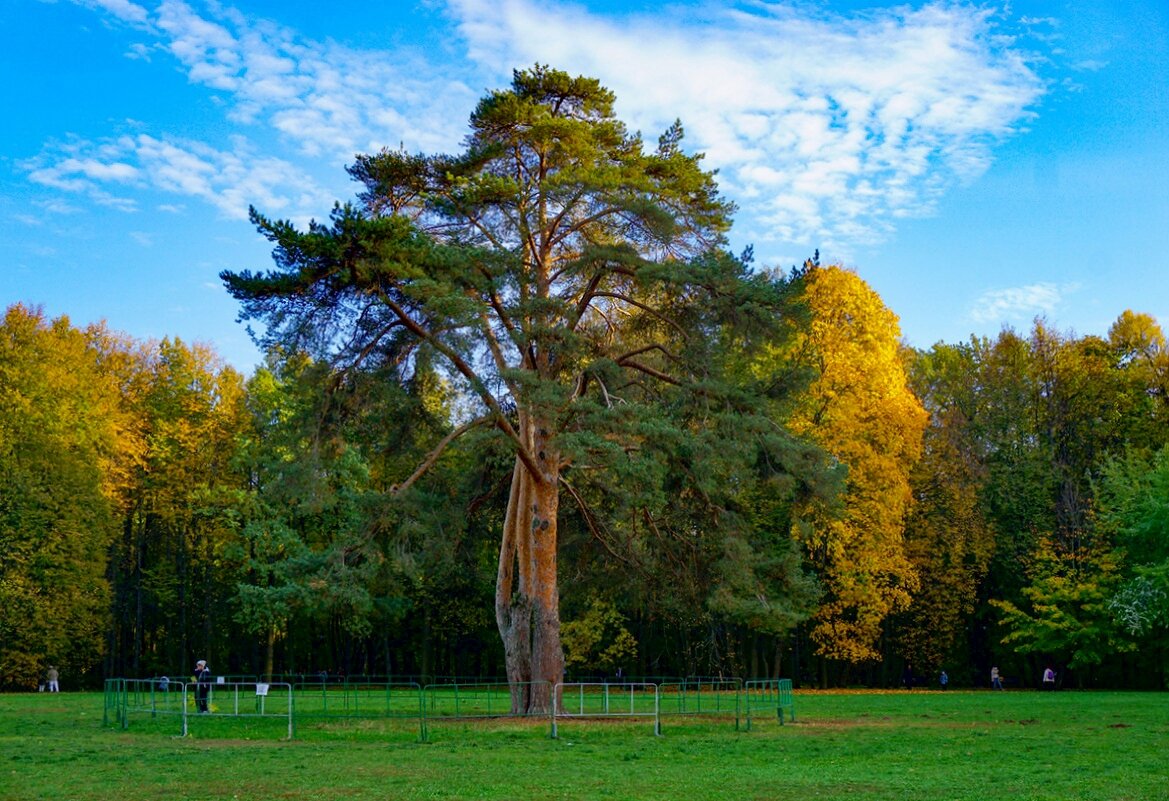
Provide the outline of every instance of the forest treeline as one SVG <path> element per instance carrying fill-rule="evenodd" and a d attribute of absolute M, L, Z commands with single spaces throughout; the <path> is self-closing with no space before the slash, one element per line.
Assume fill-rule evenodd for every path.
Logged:
<path fill-rule="evenodd" d="M 274 243 L 274 270 L 222 274 L 247 318 L 261 322 L 267 359 L 246 378 L 207 348 L 171 339 L 148 343 L 15 304 L 0 326 L 0 686 L 32 688 L 53 663 L 67 688 L 113 676 L 184 675 L 197 657 L 225 675 L 317 674 L 499 677 L 536 684 L 562 676 L 788 676 L 803 684 L 893 686 L 914 675 L 930 683 L 944 669 L 955 685 L 985 685 L 991 666 L 1024 687 L 1051 665 L 1066 685 L 1165 688 L 1169 589 L 1169 348 L 1154 318 L 1125 310 L 1104 336 L 1061 334 L 1039 319 L 1031 330 L 914 350 L 902 344 L 897 317 L 856 273 L 815 259 L 782 273 L 725 250 L 732 209 L 674 124 L 650 149 L 612 116 L 613 95 L 595 82 L 537 66 L 478 104 L 464 154 L 426 157 L 393 150 L 359 158 L 350 171 L 364 191 L 305 231 L 253 211 L 253 222 Z M 536 691 L 513 704 L 547 705 Z"/>
<path fill-rule="evenodd" d="M 700 519 L 668 536 L 642 525 L 646 511 L 614 509 L 603 526 L 565 509 L 561 553 L 565 645 L 570 672 L 582 675 L 794 674 L 805 681 L 896 686 L 906 667 L 927 678 L 944 668 L 957 682 L 982 683 L 992 664 L 1026 685 L 1049 662 L 1089 686 L 1164 687 L 1169 598 L 1169 461 L 1166 390 L 1169 356 L 1162 332 L 1150 317 L 1125 311 L 1104 338 L 1060 336 L 1039 322 L 1025 337 L 1013 331 L 921 352 L 898 348 L 896 320 L 855 274 L 829 266 L 800 276 L 822 294 L 812 314 L 838 342 L 820 342 L 817 377 L 796 400 L 803 428 L 850 469 L 818 523 L 795 526 L 767 482 L 742 490 L 761 540 L 749 548 L 719 536 Z M 0 330 L 0 672 L 8 688 L 34 686 L 50 662 L 76 684 L 108 675 L 142 676 L 181 673 L 197 655 L 213 657 L 219 671 L 249 675 L 263 672 L 498 676 L 504 663 L 492 611 L 500 506 L 511 466 L 484 441 L 446 454 L 423 489 L 396 501 L 387 492 L 414 464 L 399 442 L 437 437 L 453 419 L 440 379 L 421 376 L 413 397 L 361 379 L 330 393 L 341 377 L 304 357 L 273 356 L 246 379 L 206 348 L 176 341 L 137 342 L 94 325 L 83 329 L 20 305 L 8 309 Z M 753 608 L 734 560 L 765 559 L 770 603 L 785 607 L 779 621 Z"/>

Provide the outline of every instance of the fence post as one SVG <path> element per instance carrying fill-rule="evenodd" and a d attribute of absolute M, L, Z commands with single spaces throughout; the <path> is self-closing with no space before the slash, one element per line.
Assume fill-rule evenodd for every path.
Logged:
<path fill-rule="evenodd" d="M 551 739 L 558 739 L 557 722 L 557 711 L 559 707 L 559 700 L 562 696 L 563 692 L 563 683 L 557 683 L 552 690 L 552 696 L 550 706 L 551 730 Z"/>
<path fill-rule="evenodd" d="M 735 690 L 735 731 L 739 731 L 740 724 L 741 702 L 743 683 L 741 679 L 736 681 Z"/>
<path fill-rule="evenodd" d="M 654 689 L 655 713 L 655 736 L 662 736 L 661 726 L 660 703 L 660 688 L 658 684 L 653 685 Z"/>
<path fill-rule="evenodd" d="M 420 686 L 419 693 L 419 709 L 420 731 L 420 740 L 424 743 L 428 741 L 428 736 L 426 716 L 426 690 L 430 688 L 430 684 L 425 687 Z"/>

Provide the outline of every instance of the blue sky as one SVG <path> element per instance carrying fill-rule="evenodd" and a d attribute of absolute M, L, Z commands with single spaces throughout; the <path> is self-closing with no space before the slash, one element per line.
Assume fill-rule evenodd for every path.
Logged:
<path fill-rule="evenodd" d="M 1102 335 L 1125 308 L 1169 321 L 1169 7 L 1163 0 L 970 3 L 954 2 L 649 2 L 521 0 L 335 0 L 331 3 L 173 0 L 3 0 L 0 20 L 0 303 L 38 305 L 79 325 L 100 320 L 141 340 L 171 336 L 209 344 L 245 373 L 260 359 L 216 275 L 221 269 L 267 268 L 270 249 L 246 221 L 246 207 L 299 221 L 327 216 L 334 200 L 350 199 L 356 189 L 343 170 L 355 154 L 400 145 L 413 152 L 457 151 L 473 104 L 487 90 L 507 86 L 512 70 L 538 62 L 597 77 L 617 93 L 619 116 L 651 142 L 677 117 L 739 210 L 731 240 L 737 249 L 753 243 L 760 264 L 791 266 L 819 247 L 823 259 L 855 268 L 900 318 L 905 341 L 918 347 L 996 333 L 1008 325 L 1025 332 L 1039 314 L 1061 331 Z"/>

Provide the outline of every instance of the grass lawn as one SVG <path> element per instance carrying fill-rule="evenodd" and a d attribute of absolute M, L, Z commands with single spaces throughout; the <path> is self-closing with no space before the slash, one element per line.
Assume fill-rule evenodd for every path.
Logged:
<path fill-rule="evenodd" d="M 285 721 L 233 719 L 218 715 L 192 719 L 188 738 L 178 738 L 176 720 L 132 720 L 129 730 L 103 726 L 102 694 L 0 694 L 0 799 L 148 800 L 353 799 L 796 799 L 976 801 L 1169 799 L 1169 694 L 1076 692 L 912 692 L 888 693 L 796 693 L 796 724 L 756 721 L 751 731 L 735 731 L 731 720 L 665 717 L 662 737 L 653 737 L 651 720 L 611 722 L 561 721 L 558 740 L 549 739 L 548 721 L 485 723 L 437 722 L 429 727 L 430 742 L 421 744 L 410 721 L 322 721 L 297 725 L 297 739 L 285 742 Z"/>

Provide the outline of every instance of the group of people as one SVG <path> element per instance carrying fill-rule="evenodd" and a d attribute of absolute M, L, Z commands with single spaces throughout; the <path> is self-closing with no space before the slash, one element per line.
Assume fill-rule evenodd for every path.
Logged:
<path fill-rule="evenodd" d="M 59 670 L 53 665 L 49 665 L 45 672 L 44 679 L 39 686 L 39 691 L 59 692 Z"/>
<path fill-rule="evenodd" d="M 1042 678 L 1042 689 L 1046 691 L 1054 690 L 1056 683 L 1056 673 L 1050 665 L 1045 668 Z M 1003 690 L 1003 678 L 998 667 L 993 666 L 990 673 L 990 685 L 992 690 Z M 938 682 L 941 689 L 946 690 L 949 684 L 948 674 L 943 669 L 938 678 Z M 903 683 L 908 687 L 912 687 L 912 675 L 908 668 L 903 676 Z"/>
<path fill-rule="evenodd" d="M 1054 690 L 1056 682 L 1056 673 L 1050 665 L 1044 669 L 1041 686 L 1043 690 Z M 924 683 L 924 680 L 914 676 L 911 668 L 907 665 L 904 669 L 902 676 L 902 683 L 907 689 L 911 689 L 916 684 Z M 992 690 L 1003 690 L 1003 679 L 998 667 L 993 666 L 990 673 L 990 685 Z M 938 676 L 938 683 L 941 690 L 949 689 L 949 677 L 944 669 Z"/>
<path fill-rule="evenodd" d="M 1055 689 L 1056 679 L 1056 674 L 1052 667 L 1049 665 L 1045 667 L 1042 678 L 1042 689 L 1046 691 L 1050 691 Z M 1003 690 L 1002 677 L 997 666 L 992 667 L 990 676 L 992 690 Z"/>

